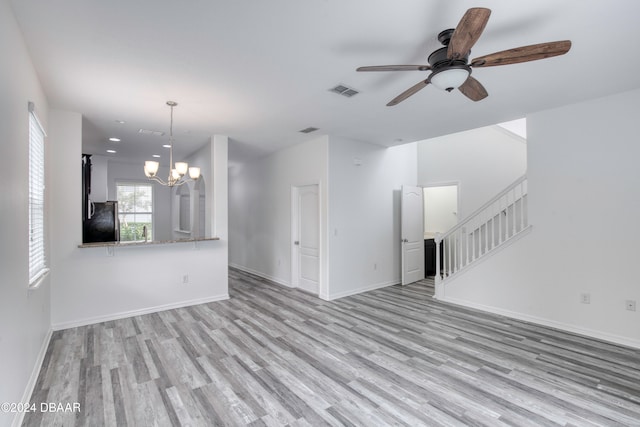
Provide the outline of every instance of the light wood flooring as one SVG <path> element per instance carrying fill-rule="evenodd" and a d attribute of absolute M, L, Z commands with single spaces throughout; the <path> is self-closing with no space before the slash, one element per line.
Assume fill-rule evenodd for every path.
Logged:
<path fill-rule="evenodd" d="M 394 286 L 328 302 L 235 270 L 230 271 L 230 300 L 211 303 L 55 332 L 52 337 L 31 402 L 80 403 L 81 412 L 38 412 L 26 414 L 25 426 L 172 426 L 325 426 L 458 426 L 548 426 L 640 426 L 640 351 L 432 300 L 432 283 L 425 281 L 404 287 Z"/>

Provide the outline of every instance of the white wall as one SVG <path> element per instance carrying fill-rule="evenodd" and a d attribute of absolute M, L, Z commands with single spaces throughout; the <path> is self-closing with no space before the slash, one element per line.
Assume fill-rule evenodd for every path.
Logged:
<path fill-rule="evenodd" d="M 321 235 L 320 242 L 322 259 L 320 277 L 320 295 L 326 295 L 327 289 L 326 271 L 327 257 L 326 225 L 327 221 L 327 171 L 328 137 L 322 136 L 311 141 L 282 150 L 264 158 L 231 168 L 229 185 L 230 197 L 229 202 L 230 264 L 261 275 L 284 285 L 291 286 L 291 196 L 292 186 L 320 184 L 320 199 L 322 215 L 320 219 Z"/>
<path fill-rule="evenodd" d="M 28 395 L 38 373 L 40 359 L 48 341 L 50 326 L 50 277 L 45 279 L 39 290 L 28 291 L 28 155 L 29 128 L 28 101 L 34 102 L 37 114 L 49 132 L 47 102 L 30 59 L 21 34 L 8 1 L 2 0 L 0 4 L 0 55 L 3 59 L 0 69 L 0 157 L 3 161 L 3 188 L 0 207 L 0 402 L 23 402 L 28 400 Z M 50 182 L 51 170 L 50 158 L 55 146 L 47 138 L 46 151 L 47 186 Z M 17 414 L 0 412 L 0 426 L 10 425 Z M 51 204 L 51 198 L 47 196 L 47 209 Z M 80 202 L 76 205 L 80 211 Z M 48 225 L 47 232 L 52 228 Z"/>
<path fill-rule="evenodd" d="M 221 240 L 195 243 L 166 244 L 116 248 L 113 256 L 108 256 L 105 248 L 78 248 L 81 238 L 80 191 L 69 191 L 69 188 L 81 188 L 81 172 L 79 158 L 81 150 L 81 114 L 57 111 L 51 113 L 51 139 L 57 148 L 53 166 L 55 173 L 51 193 L 55 204 L 52 208 L 51 219 L 55 232 L 52 238 L 52 271 L 51 275 L 52 293 L 52 326 L 57 329 L 201 302 L 228 298 L 227 251 L 227 215 L 226 211 L 227 157 L 226 138 L 221 138 L 215 143 L 212 155 L 216 160 L 214 172 L 217 192 L 214 211 L 217 223 L 216 231 Z M 183 274 L 189 274 L 189 284 L 182 284 Z"/>
<path fill-rule="evenodd" d="M 638 139 L 637 122 L 640 111 L 640 90 L 533 114 L 528 117 L 528 141 L 529 217 L 533 228 L 530 234 L 453 281 L 446 289 L 447 299 L 583 333 L 604 339 L 640 347 L 640 312 L 625 311 L 625 299 L 640 301 L 640 282 L 637 265 L 640 230 L 637 226 L 637 219 L 640 215 L 640 174 L 637 164 L 640 154 Z M 580 304 L 580 293 L 591 293 L 591 304 Z"/>
<path fill-rule="evenodd" d="M 204 189 L 205 193 L 205 201 L 212 202 L 214 183 L 213 177 L 212 156 L 212 147 L 214 143 L 213 140 L 206 144 L 186 159 L 190 167 L 199 167 L 201 171 L 201 176 L 199 184 L 197 188 Z M 207 203 L 205 210 L 205 217 L 206 215 L 204 235 L 208 237 L 212 236 L 212 230 L 213 222 L 211 217 L 212 211 L 212 203 Z M 190 189 L 194 188 L 194 183 L 188 183 Z M 175 219 L 173 221 L 175 224 Z"/>
<path fill-rule="evenodd" d="M 447 184 L 457 182 L 459 186 L 458 220 L 462 220 L 514 181 L 526 173 L 527 165 L 526 143 L 523 139 L 497 126 L 490 126 L 418 142 L 418 184 L 423 186 Z"/>
<path fill-rule="evenodd" d="M 322 255 L 320 297 L 327 300 L 397 283 L 400 279 L 399 197 L 401 184 L 416 185 L 416 145 L 412 144 L 389 149 L 371 144 L 334 137 L 324 137 L 280 151 L 262 159 L 230 169 L 230 264 L 291 287 L 291 186 L 319 183 L 321 203 L 321 251 Z M 354 158 L 360 160 L 361 166 L 354 166 Z"/>
<path fill-rule="evenodd" d="M 332 299 L 400 282 L 400 194 L 402 184 L 416 185 L 417 174 L 416 153 L 417 148 L 415 143 L 389 148 L 331 136 L 329 143 L 329 293 L 328 297 Z"/>

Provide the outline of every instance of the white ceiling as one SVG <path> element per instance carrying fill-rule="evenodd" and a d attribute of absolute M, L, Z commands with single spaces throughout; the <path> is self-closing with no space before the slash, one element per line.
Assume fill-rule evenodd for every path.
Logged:
<path fill-rule="evenodd" d="M 640 2 L 633 0 L 546 0 L 524 1 L 502 0 L 305 0 L 193 0 L 184 2 L 172 0 L 11 0 L 51 107 L 83 113 L 85 150 L 101 154 L 108 148 L 115 148 L 119 154 L 136 161 L 155 153 L 167 155 L 160 146 L 167 138 L 139 135 L 138 129 L 168 131 L 169 113 L 166 100 L 177 100 L 174 129 L 178 157 L 202 145 L 213 134 L 229 135 L 231 161 L 262 155 L 327 133 L 388 146 L 424 139 L 523 117 L 528 113 L 640 87 L 640 27 L 637 23 Z M 435 38 L 440 31 L 455 27 L 466 9 L 473 6 L 489 7 L 493 11 L 486 29 L 472 51 L 471 58 L 513 47 L 563 39 L 572 39 L 573 47 L 567 55 L 523 64 L 476 69 L 473 74 L 486 88 L 490 97 L 475 104 L 457 91 L 447 93 L 430 86 L 393 108 L 384 104 L 428 75 L 422 72 L 356 73 L 358 65 L 422 64 L 433 50 L 441 47 Z M 339 83 L 362 91 L 350 99 L 327 91 Z M 307 135 L 297 132 L 311 125 L 321 130 Z M 106 140 L 112 135 L 123 139 L 117 145 Z"/>

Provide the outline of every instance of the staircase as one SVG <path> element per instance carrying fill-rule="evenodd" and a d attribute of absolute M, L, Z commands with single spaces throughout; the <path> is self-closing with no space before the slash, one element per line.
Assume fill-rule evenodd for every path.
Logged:
<path fill-rule="evenodd" d="M 477 210 L 444 234 L 437 234 L 435 238 L 437 247 L 441 246 L 441 251 L 436 250 L 436 264 L 435 297 L 443 297 L 446 283 L 450 279 L 529 230 L 527 196 L 527 179 L 525 174 Z"/>

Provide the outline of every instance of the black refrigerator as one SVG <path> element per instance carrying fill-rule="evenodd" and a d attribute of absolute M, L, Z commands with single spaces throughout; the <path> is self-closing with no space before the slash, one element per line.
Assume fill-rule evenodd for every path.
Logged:
<path fill-rule="evenodd" d="M 87 215 L 83 222 L 83 243 L 110 242 L 114 242 L 119 241 L 119 230 L 118 207 L 117 201 L 97 202 L 93 202 L 89 201 L 87 208 Z"/>

